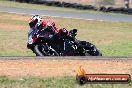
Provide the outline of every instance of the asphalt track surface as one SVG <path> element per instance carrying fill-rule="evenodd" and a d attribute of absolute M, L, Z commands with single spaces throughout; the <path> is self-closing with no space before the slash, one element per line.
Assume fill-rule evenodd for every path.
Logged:
<path fill-rule="evenodd" d="M 108 21 L 123 22 L 132 22 L 132 15 L 120 14 L 109 14 L 105 13 L 99 14 L 94 13 L 76 12 L 59 11 L 51 10 L 40 10 L 28 9 L 20 8 L 10 7 L 6 7 L 0 6 L 0 12 L 7 12 L 12 13 L 25 14 L 29 14 L 31 15 L 36 14 L 44 16 L 60 17 L 67 18 L 79 19 L 90 20 L 95 20 L 104 21 Z"/>
<path fill-rule="evenodd" d="M 54 57 L 47 56 L 43 57 L 28 57 L 14 56 L 9 57 L 11 56 L 6 57 L 8 56 L 2 56 L 1 55 L 0 60 L 132 60 L 132 57 L 108 57 L 100 56 L 102 57 L 94 56 L 68 56 Z"/>

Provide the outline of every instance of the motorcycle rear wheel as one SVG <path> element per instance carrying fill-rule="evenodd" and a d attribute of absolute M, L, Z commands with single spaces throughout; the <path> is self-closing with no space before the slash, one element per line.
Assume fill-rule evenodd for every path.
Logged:
<path fill-rule="evenodd" d="M 102 52 L 101 54 L 100 50 L 98 50 L 96 46 L 94 44 L 87 42 L 83 41 L 82 43 L 81 41 L 81 44 L 84 48 L 86 52 L 85 51 L 85 56 L 102 56 Z"/>

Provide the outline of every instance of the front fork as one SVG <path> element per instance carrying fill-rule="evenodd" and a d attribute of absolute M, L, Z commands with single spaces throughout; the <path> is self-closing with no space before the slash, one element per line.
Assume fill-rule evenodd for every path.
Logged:
<path fill-rule="evenodd" d="M 49 47 L 48 43 L 45 43 L 45 45 L 43 45 L 44 49 L 48 51 L 51 49 L 51 46 Z"/>

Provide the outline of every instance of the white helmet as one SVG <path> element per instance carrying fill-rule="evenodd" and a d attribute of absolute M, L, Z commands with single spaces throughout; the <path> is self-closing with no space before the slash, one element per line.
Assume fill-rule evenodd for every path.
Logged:
<path fill-rule="evenodd" d="M 29 24 L 30 28 L 35 27 L 37 25 L 35 24 L 40 24 L 42 20 L 42 19 L 39 15 L 35 15 L 31 17 L 29 21 Z"/>

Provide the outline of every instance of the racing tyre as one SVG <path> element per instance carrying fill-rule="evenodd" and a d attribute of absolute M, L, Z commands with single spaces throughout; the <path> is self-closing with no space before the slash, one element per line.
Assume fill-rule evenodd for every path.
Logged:
<path fill-rule="evenodd" d="M 36 45 L 34 48 L 34 52 L 36 55 L 37 56 L 59 56 L 59 55 L 54 49 L 50 47 L 50 48 L 44 45 Z"/>
<path fill-rule="evenodd" d="M 84 47 L 85 51 L 85 56 L 102 56 L 102 52 L 101 54 L 100 50 L 97 49 L 96 46 L 91 43 L 84 41 L 80 41 L 80 44 Z"/>
<path fill-rule="evenodd" d="M 87 54 L 88 52 L 90 56 L 102 56 L 102 52 L 101 54 L 100 50 L 97 49 L 96 46 L 90 43 L 86 42 L 85 49 L 87 52 Z"/>

